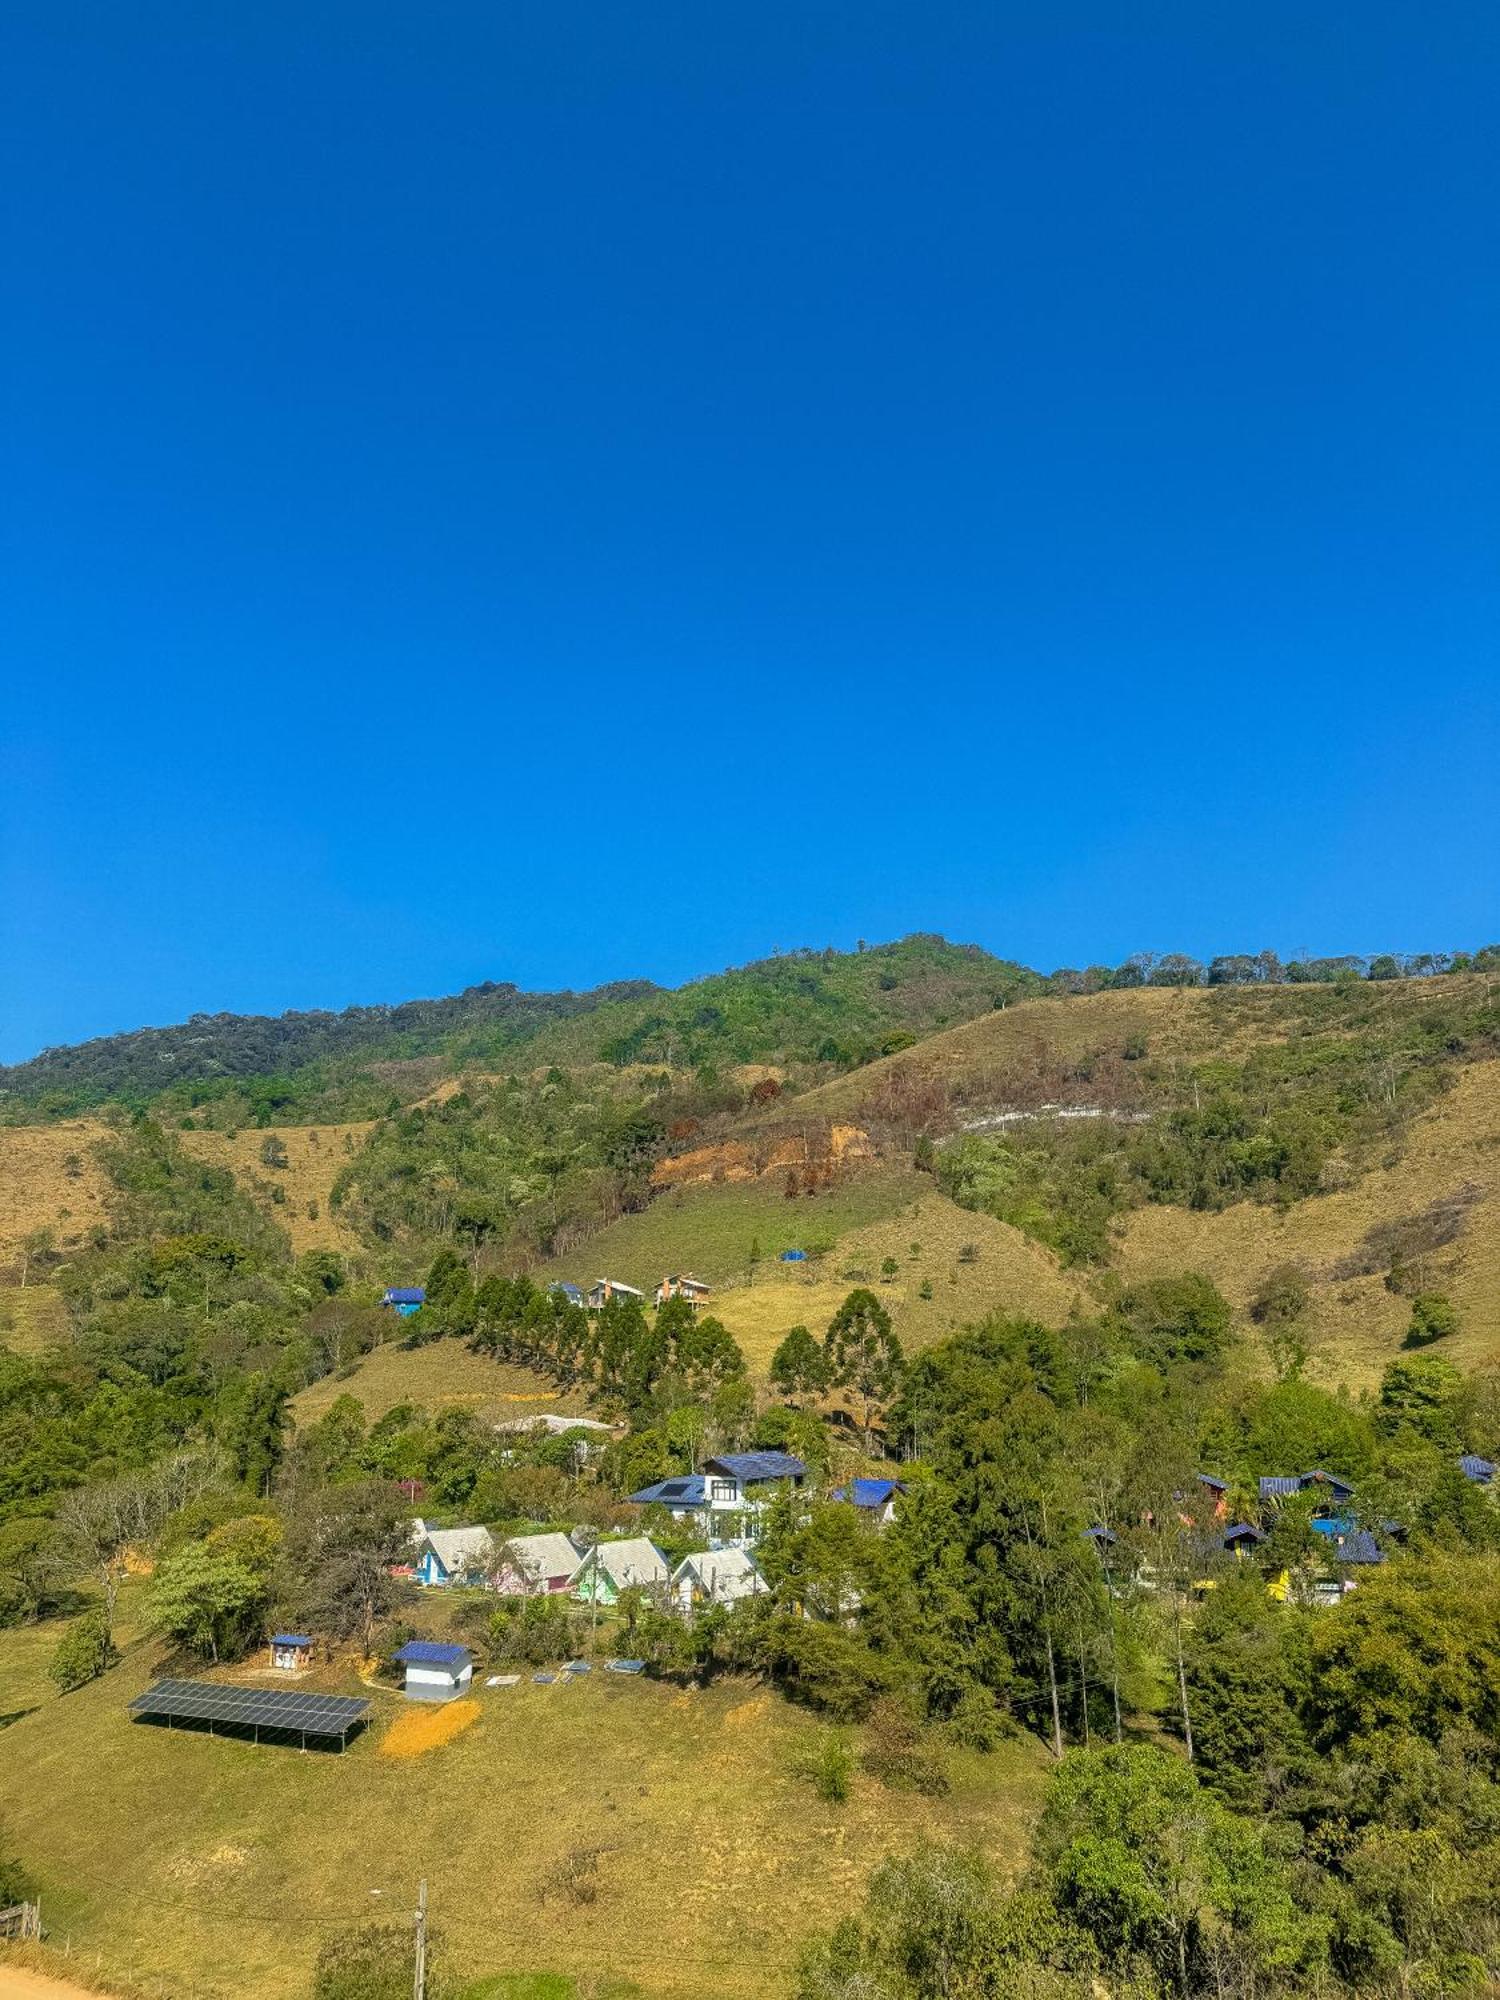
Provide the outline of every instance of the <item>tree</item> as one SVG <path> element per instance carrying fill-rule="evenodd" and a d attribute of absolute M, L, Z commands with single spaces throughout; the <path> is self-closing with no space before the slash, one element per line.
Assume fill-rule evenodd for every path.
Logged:
<path fill-rule="evenodd" d="M 889 1313 L 875 1295 L 864 1287 L 851 1291 L 830 1322 L 824 1349 L 830 1384 L 853 1389 L 862 1400 L 864 1433 L 867 1444 L 875 1410 L 893 1397 L 902 1379 L 903 1357 L 900 1344 L 893 1332 Z"/>
<path fill-rule="evenodd" d="M 103 1593 L 102 1612 L 106 1636 L 112 1632 L 115 1607 L 129 1549 L 149 1543 L 169 1511 L 157 1486 L 141 1476 L 129 1476 L 84 1487 L 68 1494 L 58 1506 L 49 1557 L 53 1576 L 60 1582 L 97 1584 Z"/>
<path fill-rule="evenodd" d="M 1419 1348 L 1451 1335 L 1458 1330 L 1458 1316 L 1450 1301 L 1442 1294 L 1422 1293 L 1414 1299 L 1409 1327 L 1402 1345 L 1408 1348 Z"/>
<path fill-rule="evenodd" d="M 304 1611 L 318 1627 L 342 1638 L 358 1637 L 367 1653 L 371 1648 L 375 1625 L 398 1602 L 402 1587 L 390 1571 L 409 1556 L 409 1524 L 405 1503 L 399 1492 L 379 1481 L 369 1480 L 314 1492 L 289 1524 L 287 1540 L 288 1570 L 298 1581 L 297 1593 Z"/>
<path fill-rule="evenodd" d="M 283 1140 L 275 1134 L 269 1134 L 262 1142 L 259 1155 L 261 1164 L 270 1169 L 284 1170 L 289 1164 L 287 1148 Z"/>
<path fill-rule="evenodd" d="M 152 1627 L 213 1661 L 237 1655 L 251 1639 L 268 1600 L 267 1582 L 246 1562 L 222 1547 L 216 1549 L 207 1542 L 193 1542 L 157 1565 L 148 1601 L 148 1616 Z"/>
<path fill-rule="evenodd" d="M 1164 1369 L 1178 1363 L 1210 1363 L 1219 1359 L 1229 1341 L 1232 1319 L 1230 1306 L 1210 1280 L 1198 1273 L 1150 1279 L 1128 1288 L 1117 1302 L 1113 1316 L 1138 1357 Z"/>
<path fill-rule="evenodd" d="M 55 1232 L 49 1227 L 41 1227 L 28 1232 L 21 1240 L 20 1287 L 25 1289 L 32 1266 L 45 1262 L 53 1256 L 55 1251 Z"/>
<path fill-rule="evenodd" d="M 219 1424 L 219 1437 L 231 1456 L 236 1476 L 256 1495 L 266 1494 L 283 1457 L 286 1434 L 291 1425 L 286 1387 L 264 1372 L 255 1372 L 239 1380 L 226 1398 Z"/>
<path fill-rule="evenodd" d="M 898 1260 L 893 1256 L 887 1256 L 882 1262 L 881 1268 L 883 1280 L 888 1283 L 893 1281 L 899 1270 Z"/>
<path fill-rule="evenodd" d="M 829 1378 L 827 1357 L 806 1326 L 800 1324 L 793 1327 L 778 1346 L 772 1358 L 769 1372 L 772 1385 L 787 1398 L 819 1395 L 827 1388 Z"/>
<path fill-rule="evenodd" d="M 112 1642 L 107 1616 L 101 1611 L 91 1611 L 76 1619 L 63 1635 L 55 1651 L 48 1672 L 63 1693 L 76 1690 L 105 1673 L 118 1658 Z"/>

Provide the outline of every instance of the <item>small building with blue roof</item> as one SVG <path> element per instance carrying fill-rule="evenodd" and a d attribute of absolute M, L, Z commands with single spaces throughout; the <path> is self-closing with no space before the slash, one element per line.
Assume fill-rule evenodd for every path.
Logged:
<path fill-rule="evenodd" d="M 425 1288 L 387 1286 L 383 1294 L 381 1302 L 383 1306 L 394 1311 L 400 1316 L 409 1316 L 417 1312 L 425 1303 Z"/>
<path fill-rule="evenodd" d="M 1458 1461 L 1459 1467 L 1465 1478 L 1474 1483 L 1488 1486 L 1493 1482 L 1497 1469 L 1494 1463 L 1477 1454 L 1470 1453 L 1462 1455 Z"/>
<path fill-rule="evenodd" d="M 472 1679 L 473 1665 L 469 1650 L 461 1645 L 417 1640 L 409 1642 L 395 1654 L 395 1661 L 405 1669 L 404 1690 L 408 1698 L 432 1702 L 450 1701 L 468 1691 Z"/>
<path fill-rule="evenodd" d="M 845 1486 L 834 1489 L 830 1496 L 832 1500 L 850 1503 L 865 1517 L 884 1527 L 895 1519 L 895 1499 L 908 1490 L 904 1481 L 893 1479 L 854 1478 Z"/>

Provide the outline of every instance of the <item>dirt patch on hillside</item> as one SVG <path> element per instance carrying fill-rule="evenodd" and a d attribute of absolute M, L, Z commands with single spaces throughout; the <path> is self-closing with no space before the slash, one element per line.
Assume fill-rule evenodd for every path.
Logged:
<path fill-rule="evenodd" d="M 379 1753 L 386 1757 L 404 1759 L 418 1757 L 455 1740 L 480 1718 L 480 1704 L 473 1700 L 456 1700 L 444 1704 L 410 1708 L 399 1714 L 379 1743 Z"/>
<path fill-rule="evenodd" d="M 729 1182 L 748 1182 L 787 1172 L 840 1172 L 852 1164 L 873 1159 L 875 1150 L 867 1132 L 854 1124 L 811 1125 L 797 1132 L 782 1132 L 760 1141 L 732 1142 L 694 1149 L 659 1161 L 651 1175 L 655 1187 L 666 1188 Z"/>

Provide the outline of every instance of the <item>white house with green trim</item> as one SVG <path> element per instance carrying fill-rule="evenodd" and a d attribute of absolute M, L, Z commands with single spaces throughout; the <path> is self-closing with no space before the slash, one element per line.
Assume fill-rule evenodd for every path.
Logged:
<path fill-rule="evenodd" d="M 582 1557 L 568 1587 L 578 1601 L 613 1606 L 625 1589 L 635 1587 L 664 1594 L 670 1582 L 670 1570 L 665 1558 L 647 1537 L 598 1543 Z"/>

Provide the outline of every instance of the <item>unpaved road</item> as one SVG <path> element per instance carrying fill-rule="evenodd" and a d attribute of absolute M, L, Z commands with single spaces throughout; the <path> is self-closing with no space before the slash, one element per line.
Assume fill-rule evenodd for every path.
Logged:
<path fill-rule="evenodd" d="M 0 2000 L 109 2000 L 96 1991 L 21 1967 L 0 1963 Z"/>

